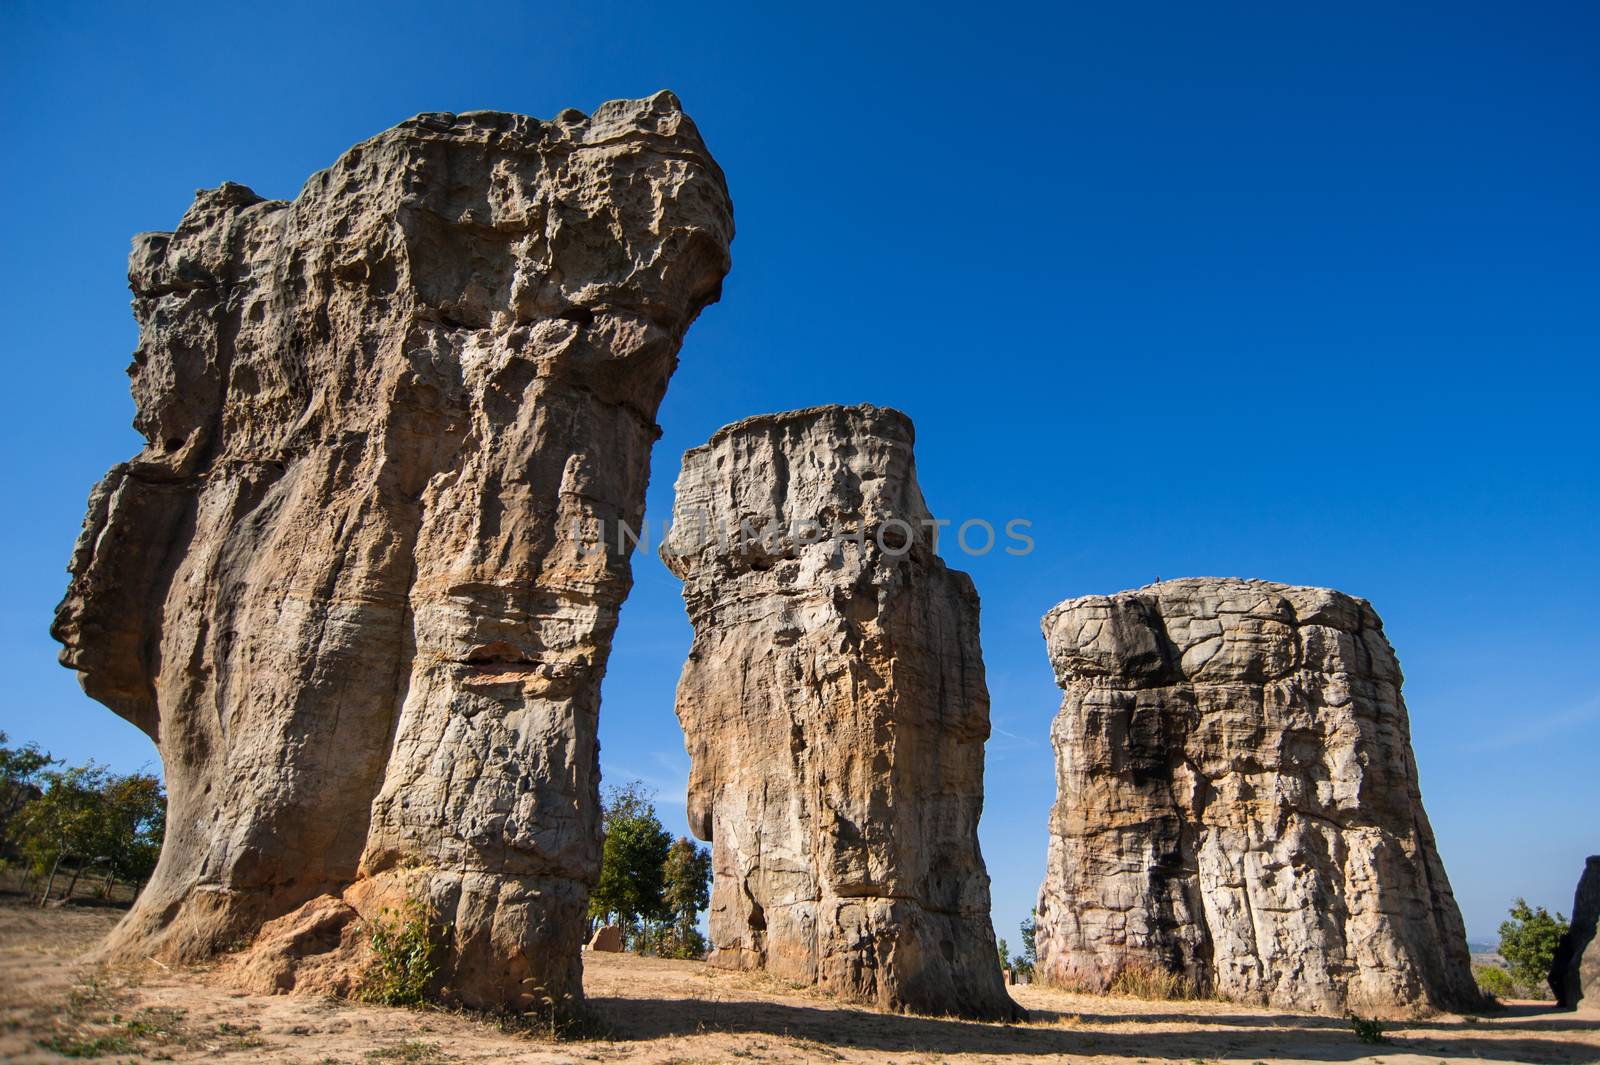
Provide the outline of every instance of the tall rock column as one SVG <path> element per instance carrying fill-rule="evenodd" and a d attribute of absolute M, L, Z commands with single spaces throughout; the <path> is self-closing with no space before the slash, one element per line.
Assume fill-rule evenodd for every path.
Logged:
<path fill-rule="evenodd" d="M 674 96 L 668 93 L 542 120 L 493 112 L 420 115 L 351 149 L 288 202 L 264 200 L 239 184 L 201 192 L 175 231 L 136 237 L 129 273 L 142 338 L 129 371 L 145 448 L 95 488 L 53 631 L 87 692 L 148 732 L 160 746 L 170 794 L 169 829 L 157 873 L 108 945 L 113 953 L 190 960 L 251 937 L 264 922 L 317 899 L 317 929 L 297 949 L 331 952 L 341 924 L 405 893 L 424 893 L 449 931 L 443 982 L 461 1002 L 487 1007 L 581 994 L 579 952 L 586 898 L 599 863 L 596 721 L 599 685 L 630 570 L 626 553 L 584 551 L 597 526 L 640 522 L 657 411 L 688 325 L 720 292 L 734 229 L 724 178 Z M 318 986 L 348 987 L 350 972 L 322 964 Z M 293 958 L 277 986 L 296 986 Z"/>
<path fill-rule="evenodd" d="M 915 480 L 910 419 L 888 408 L 830 406 L 748 419 L 725 428 L 685 455 L 664 560 L 679 578 L 696 635 L 678 687 L 677 710 L 692 763 L 687 809 L 694 834 L 712 843 L 711 965 L 762 969 L 779 978 L 894 1009 L 995 1018 L 1015 1015 L 997 967 L 988 882 L 977 839 L 989 705 L 979 642 L 977 594 L 966 575 L 947 569 L 935 552 L 934 527 Z"/>
<path fill-rule="evenodd" d="M 1600 924 L 1600 856 L 1589 856 L 1575 892 L 1570 927 L 1558 943 L 1548 981 L 1560 1005 L 1570 1008 L 1600 1006 L 1600 935 L 1596 932 Z"/>
<path fill-rule="evenodd" d="M 1369 603 L 1333 591 L 1244 580 L 1194 579 L 1160 583 L 1132 592 L 1067 600 L 1045 616 L 1042 625 L 1063 701 L 1052 731 L 1059 796 L 1051 816 L 1048 864 L 1037 913 L 1038 970 L 1044 980 L 1072 987 L 1103 989 L 1129 968 L 1157 969 L 1186 975 L 1204 992 L 1288 1008 L 1392 1014 L 1477 1004 L 1463 925 L 1421 803 L 1398 662 Z"/>

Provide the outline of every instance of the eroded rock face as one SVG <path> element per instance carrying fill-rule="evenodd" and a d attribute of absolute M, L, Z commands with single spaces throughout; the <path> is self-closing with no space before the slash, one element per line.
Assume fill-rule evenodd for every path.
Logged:
<path fill-rule="evenodd" d="M 1560 1005 L 1568 1008 L 1600 1006 L 1600 934 L 1596 931 L 1600 922 L 1600 856 L 1590 856 L 1576 890 L 1569 930 L 1559 942 L 1553 963 L 1549 983 Z"/>
<path fill-rule="evenodd" d="M 1477 1004 L 1463 925 L 1422 806 L 1398 663 L 1370 604 L 1334 591 L 1230 579 L 1190 579 L 1064 602 L 1044 617 L 1043 629 L 1064 702 L 1051 732 L 1058 766 L 1058 799 L 1051 816 L 1048 864 L 1038 910 L 1038 969 L 1043 980 L 1101 990 L 1127 968 L 1180 972 L 1206 992 L 1288 1008 L 1389 1014 Z"/>
<path fill-rule="evenodd" d="M 989 884 L 977 840 L 989 703 L 979 645 L 978 598 L 966 575 L 947 569 L 935 552 L 930 517 L 915 479 L 910 419 L 893 410 L 865 406 L 821 408 L 757 417 L 727 427 L 685 456 L 664 560 L 680 578 L 696 636 L 676 696 L 692 764 L 687 810 L 694 833 L 712 843 L 711 965 L 764 969 L 775 977 L 891 1008 L 996 1018 L 1015 1014 L 1000 977 L 990 918 Z"/>
<path fill-rule="evenodd" d="M 544 121 L 505 113 L 423 114 L 352 149 L 289 202 L 266 201 L 238 184 L 200 192 L 176 231 L 136 237 L 129 273 L 142 338 L 130 372 L 145 449 L 96 487 L 53 631 L 87 692 L 151 734 L 163 753 L 172 809 L 159 870 L 109 945 L 113 953 L 192 960 L 251 936 L 266 922 L 322 896 L 390 900 L 417 880 L 451 933 L 443 982 L 473 1006 L 517 1005 L 536 991 L 577 995 L 585 903 L 600 861 L 596 734 L 599 684 L 631 568 L 623 551 L 583 551 L 599 523 L 640 522 L 657 411 L 688 324 L 719 294 L 732 236 L 731 208 L 721 173 L 674 97 L 667 93 Z M 324 944 L 343 909 L 324 899 L 302 925 Z"/>

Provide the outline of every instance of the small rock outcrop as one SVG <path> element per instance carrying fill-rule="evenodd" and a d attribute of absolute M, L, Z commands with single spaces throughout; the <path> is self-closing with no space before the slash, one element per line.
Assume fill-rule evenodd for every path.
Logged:
<path fill-rule="evenodd" d="M 1181 975 L 1203 992 L 1286 1008 L 1392 1015 L 1478 1003 L 1463 925 L 1422 806 L 1398 663 L 1370 604 L 1334 591 L 1233 579 L 1193 579 L 1159 583 L 1136 591 L 1068 600 L 1045 615 L 1043 629 L 1063 701 L 1052 731 L 1059 795 L 1051 816 L 1048 864 L 1037 913 L 1037 965 L 1041 980 L 1098 991 L 1141 969 Z"/>
<path fill-rule="evenodd" d="M 144 449 L 95 488 L 53 631 L 86 691 L 156 739 L 171 799 L 165 846 L 155 876 L 109 943 L 110 954 L 192 960 L 250 938 L 276 918 L 259 972 L 279 987 L 299 986 L 295 966 L 317 971 L 317 987 L 341 987 L 342 922 L 420 892 L 445 933 L 443 991 L 472 1007 L 518 1006 L 541 996 L 578 998 L 587 895 L 601 859 L 596 731 L 600 682 L 631 567 L 626 550 L 598 550 L 599 530 L 640 523 L 659 406 L 689 323 L 719 295 L 734 230 L 723 175 L 670 92 L 543 120 L 495 112 L 420 115 L 351 149 L 288 202 L 266 200 L 235 183 L 200 192 L 175 231 L 137 236 L 129 269 L 141 339 L 130 372 Z"/>
<path fill-rule="evenodd" d="M 678 687 L 677 710 L 692 761 L 687 811 L 694 834 L 712 843 L 711 965 L 752 970 L 892 1009 L 1001 1019 L 1017 1014 L 1001 978 L 990 917 L 989 883 L 977 841 L 990 710 L 979 642 L 979 602 L 970 579 L 941 562 L 913 466 L 913 425 L 902 413 L 882 408 L 831 406 L 752 418 L 727 427 L 685 455 L 664 560 L 680 579 L 695 638 Z"/>
<path fill-rule="evenodd" d="M 1600 921 L 1600 856 L 1590 856 L 1587 861 L 1575 893 L 1570 926 L 1559 942 L 1553 962 L 1549 983 L 1560 1005 L 1569 1008 L 1600 1006 L 1600 935 L 1596 932 Z"/>

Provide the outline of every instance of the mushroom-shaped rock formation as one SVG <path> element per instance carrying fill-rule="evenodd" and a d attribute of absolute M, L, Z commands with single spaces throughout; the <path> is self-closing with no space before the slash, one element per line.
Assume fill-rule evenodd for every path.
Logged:
<path fill-rule="evenodd" d="M 171 796 L 166 843 L 155 876 L 109 943 L 110 953 L 191 960 L 252 937 L 265 923 L 311 903 L 319 916 L 279 925 L 274 941 L 311 955 L 341 950 L 340 920 L 418 895 L 445 930 L 441 985 L 461 1003 L 490 1008 L 581 996 L 579 954 L 600 853 L 596 731 L 599 689 L 620 604 L 632 582 L 628 554 L 588 543 L 601 523 L 640 524 L 658 409 L 688 325 L 720 292 L 734 227 L 723 176 L 674 96 L 666 92 L 545 120 L 494 112 L 422 114 L 351 149 L 288 202 L 265 200 L 238 184 L 200 192 L 175 231 L 137 236 L 129 269 L 141 339 L 130 371 L 144 451 L 111 471 L 94 491 L 53 630 L 86 691 L 157 740 Z M 322 955 L 314 965 L 264 964 L 275 987 L 346 987 L 349 973 Z"/>

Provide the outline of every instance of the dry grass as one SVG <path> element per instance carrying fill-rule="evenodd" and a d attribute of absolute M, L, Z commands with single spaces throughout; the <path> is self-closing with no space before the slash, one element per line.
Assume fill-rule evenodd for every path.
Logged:
<path fill-rule="evenodd" d="M 1156 1001 L 1183 1001 L 1200 999 L 1204 997 L 1191 979 L 1186 975 L 1148 966 L 1130 964 L 1124 967 L 1111 982 L 1108 992 L 1113 995 Z"/>
<path fill-rule="evenodd" d="M 1011 989 L 1032 1017 L 1027 1024 L 982 1023 L 901 1015 L 837 1002 L 752 974 L 714 972 L 697 963 L 614 955 L 586 956 L 585 989 L 595 1027 L 555 1042 L 543 1018 L 506 1018 L 433 1010 L 406 1010 L 310 996 L 261 996 L 230 989 L 202 970 L 119 973 L 82 967 L 73 957 L 108 931 L 115 914 L 23 909 L 0 904 L 0 1060 L 34 1065 L 86 1058 L 103 1062 L 170 1060 L 183 1064 L 364 1065 L 491 1062 L 518 1065 L 658 1065 L 737 1061 L 774 1065 L 993 1065 L 1096 1058 L 1117 1065 L 1159 1065 L 1164 1062 L 1242 1063 L 1419 1061 L 1424 1065 L 1443 1060 L 1535 1061 L 1550 1065 L 1600 1062 L 1600 1024 L 1591 1016 L 1511 1009 L 1475 1024 L 1453 1016 L 1384 1026 L 1392 1045 L 1362 1045 L 1346 1018 L 1296 1014 L 1210 1000 L 1174 1000 L 1177 984 L 1129 976 L 1120 995 L 1077 995 L 1034 985 Z"/>

